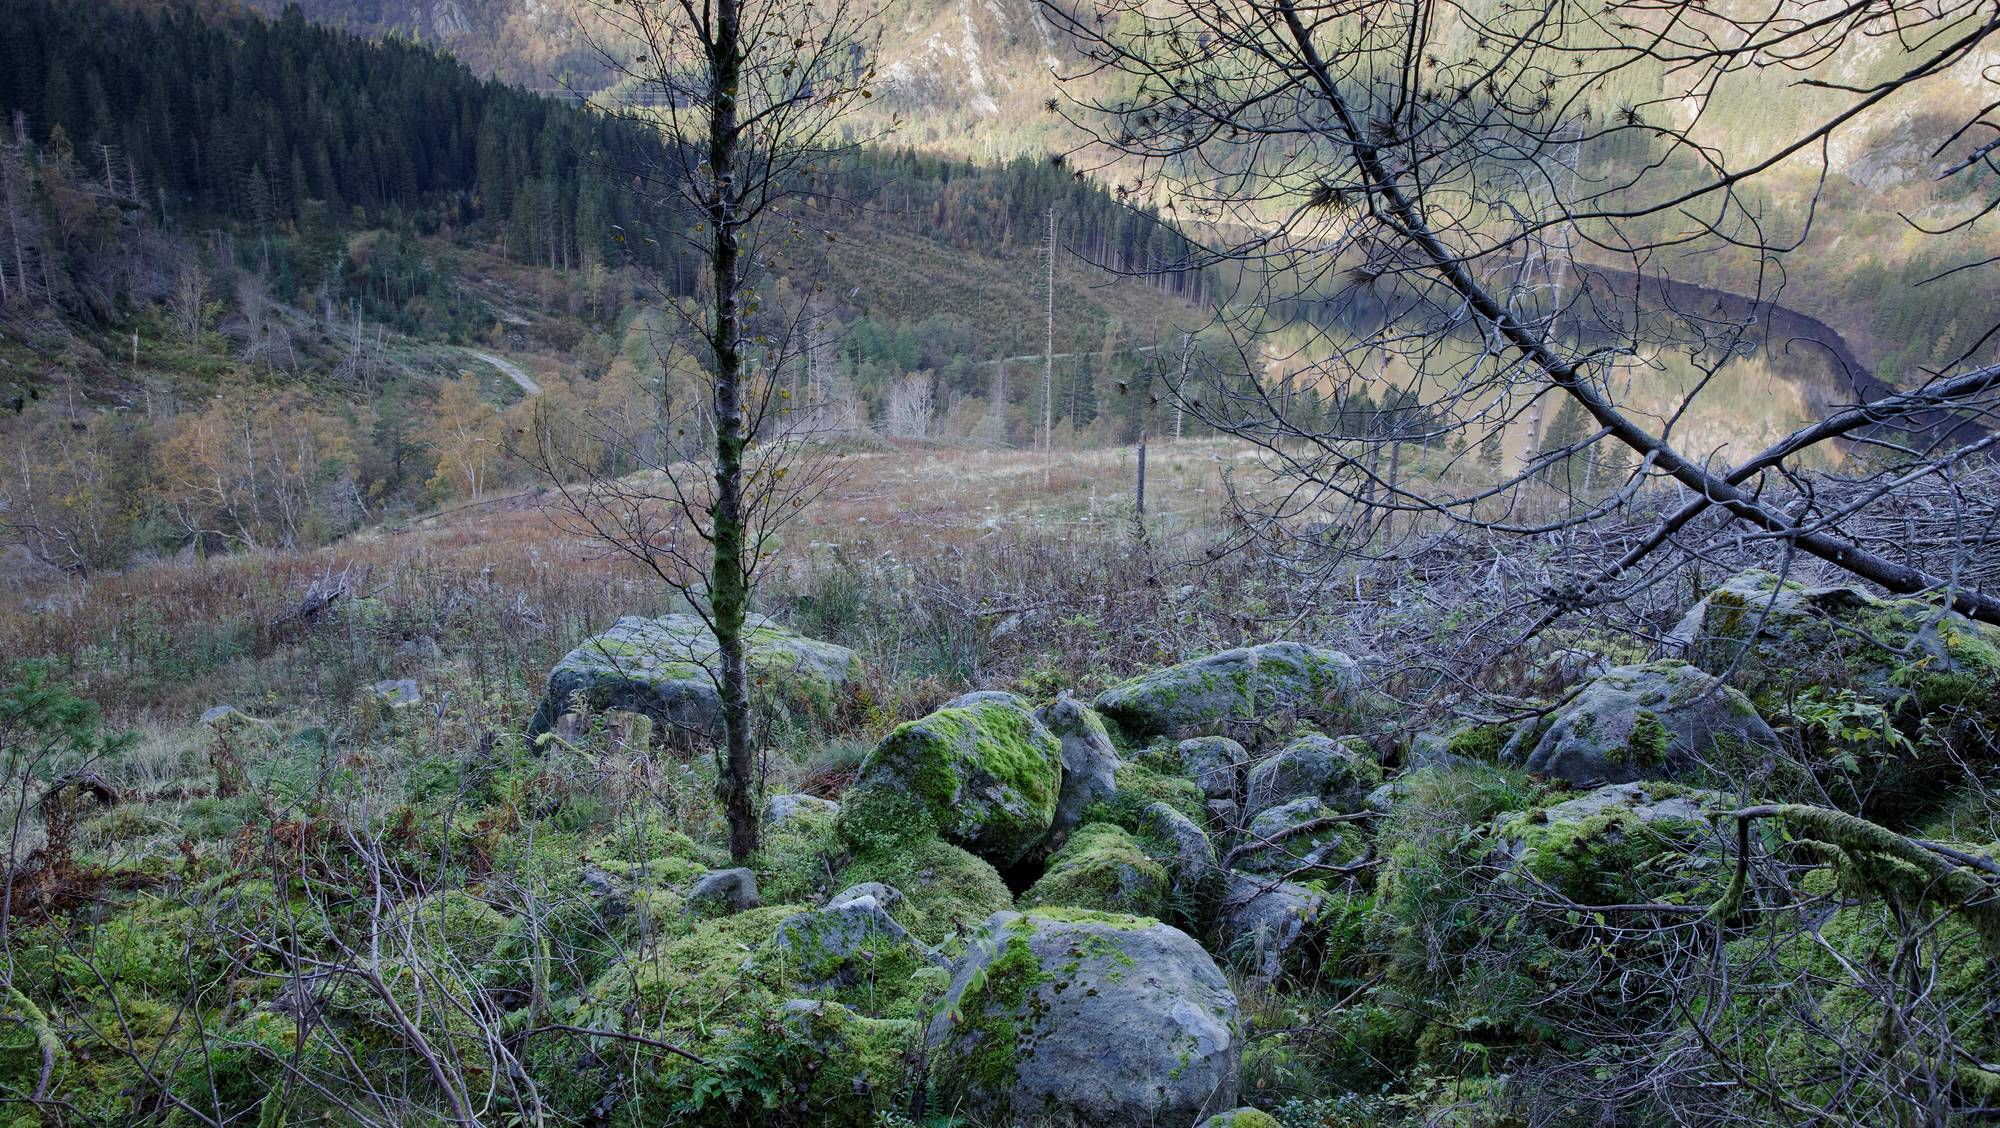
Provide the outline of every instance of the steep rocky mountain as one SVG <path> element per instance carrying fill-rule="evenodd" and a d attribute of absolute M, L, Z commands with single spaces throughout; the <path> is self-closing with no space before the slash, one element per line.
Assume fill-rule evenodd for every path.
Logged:
<path fill-rule="evenodd" d="M 981 160 L 999 160 L 1023 152 L 1043 152 L 1060 144 L 1059 121 L 1044 108 L 1058 88 L 1052 72 L 1073 66 L 1079 56 L 1035 0 L 898 0 L 882 12 L 879 68 L 888 95 L 877 104 L 902 118 L 899 142 Z M 542 92 L 568 97 L 601 90 L 613 79 L 600 50 L 605 45 L 600 0 L 250 0 L 250 6 L 274 15 L 296 2 L 309 19 L 370 36 L 398 35 L 436 45 L 463 59 L 478 73 Z"/>

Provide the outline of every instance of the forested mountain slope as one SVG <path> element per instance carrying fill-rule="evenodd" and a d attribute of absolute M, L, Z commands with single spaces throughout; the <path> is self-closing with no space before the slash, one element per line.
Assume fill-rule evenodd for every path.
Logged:
<path fill-rule="evenodd" d="M 1835 327 L 1886 380 L 1906 382 L 1968 344 L 1973 332 L 1960 311 L 2000 301 L 2000 273 L 1948 271 L 2000 252 L 2000 238 L 1989 225 L 1973 227 L 1948 244 L 1916 237 L 1916 224 L 1934 228 L 1962 217 L 1965 194 L 1981 192 L 1976 176 L 1936 181 L 1940 160 L 1915 138 L 1932 136 L 1936 123 L 1985 100 L 1983 73 L 1997 62 L 1988 54 L 1966 60 L 1923 91 L 1892 98 L 1839 131 L 1825 148 L 1800 153 L 1745 193 L 1766 229 L 1800 241 L 1780 272 L 1761 270 L 1753 256 L 1720 254 L 1672 264 L 1676 279 L 1739 293 L 1780 290 L 1778 301 Z M 1070 96 L 1116 103 L 1122 80 L 1095 67 L 1063 28 L 1063 10 L 1090 24 L 1093 5 L 1045 6 L 1037 0 L 893 0 L 881 7 L 881 113 L 902 115 L 898 143 L 983 160 L 1071 149 L 1081 138 L 1046 104 Z M 1852 94 L 1899 71 L 1919 45 L 1881 39 L 1818 64 L 1812 83 L 1785 67 L 1757 68 L 1738 77 L 1726 102 L 1674 96 L 1687 78 L 1644 63 L 1628 67 L 1575 104 L 1577 133 L 1595 133 L 1627 113 L 1671 131 L 1691 124 L 1690 140 L 1753 161 L 1777 149 L 1803 125 L 1838 113 Z M 299 0 L 307 17 L 373 35 L 413 35 L 463 56 L 475 69 L 538 88 L 595 91 L 611 83 L 598 48 L 606 45 L 596 0 Z M 1550 159 L 1579 166 L 1590 183 L 1617 184 L 1643 167 L 1673 165 L 1665 140 L 1646 152 L 1626 145 L 1589 146 Z M 1434 30 L 1426 51 L 1438 58 L 1471 58 L 1481 50 L 1480 25 L 1504 26 L 1514 13 L 1508 4 L 1462 5 L 1462 17 Z M 1573 27 L 1562 32 L 1571 51 L 1591 50 L 1593 30 Z M 280 11 L 293 0 L 252 0 L 269 11 Z M 1109 182 L 1127 174 L 1115 165 L 1101 173 Z"/>
<path fill-rule="evenodd" d="M 11 408 L 0 424 L 19 447 L 46 455 L 13 471 L 14 523 L 34 527 L 37 555 L 66 567 L 104 567 L 138 552 L 204 543 L 312 543 L 381 513 L 482 491 L 508 474 L 466 473 L 436 432 L 470 417 L 489 429 L 520 388 L 464 348 L 509 353 L 554 392 L 633 395 L 662 380 L 659 303 L 688 296 L 698 273 L 676 197 L 653 179 L 670 155 L 660 135 L 646 126 L 478 78 L 459 61 L 407 40 L 364 41 L 302 20 L 162 6 L 0 0 L 0 111 L 10 120 L 0 158 L 0 381 Z M 1057 373 L 1065 434 L 1135 426 L 1111 415 L 1113 388 L 1200 298 L 1199 273 L 1120 278 L 1186 258 L 1173 229 L 1046 160 L 978 167 L 904 150 L 863 150 L 819 171 L 812 224 L 826 231 L 823 258 L 797 277 L 762 281 L 783 294 L 817 286 L 864 426 L 883 412 L 892 389 L 920 374 L 932 405 L 918 438 L 961 438 L 985 415 L 1002 420 L 992 442 L 1027 433 L 1036 381 L 999 381 L 993 358 L 1043 350 L 1047 330 L 1040 249 L 1049 209 L 1059 214 Z M 238 491 L 179 471 L 235 434 L 263 429 L 307 456 L 262 458 Z M 454 401 L 445 392 L 468 371 L 478 380 Z"/>

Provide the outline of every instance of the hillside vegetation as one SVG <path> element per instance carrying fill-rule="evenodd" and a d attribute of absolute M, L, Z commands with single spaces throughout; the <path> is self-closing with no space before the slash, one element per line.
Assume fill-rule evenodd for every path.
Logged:
<path fill-rule="evenodd" d="M 1087 11 L 1009 0 L 910 0 L 880 12 L 880 58 L 795 66 L 825 8 L 772 0 L 747 80 L 727 32 L 670 23 L 641 90 L 576 27 L 593 0 L 0 0 L 0 1072 L 0 1126 L 201 1128 L 1499 1128 L 1988 1125 L 2000 1107 L 2000 389 L 1991 269 L 1987 229 L 1918 241 L 1902 217 L 1950 222 L 1992 200 L 2000 149 L 1969 102 L 1948 183 L 1903 132 L 1941 129 L 1938 106 L 1893 100 L 1835 140 L 1804 244 L 1809 160 L 1782 160 L 1698 221 L 1680 204 L 1560 225 L 1536 181 L 1680 191 L 1894 75 L 1910 50 L 1880 26 L 1954 8 L 1780 9 L 1749 37 L 1856 20 L 1854 51 L 1710 59 L 1758 97 L 1698 108 L 1669 95 L 1671 73 L 1602 41 L 1732 8 L 1408 3 L 1338 8 L 1143 0 L 1099 25 L 1098 61 L 1163 51 L 1178 77 L 1083 144 L 1088 99 L 1146 95 L 1128 73 L 1084 76 L 1057 102 L 1049 70 L 1084 68 Z M 1681 264 L 1650 290 L 1611 266 L 1611 230 Z M 1572 80 L 1547 57 L 1606 76 L 1574 118 L 1548 116 Z M 1990 102 L 1992 76 L 1969 66 L 1927 88 Z M 1784 280 L 1781 316 L 1732 291 L 1746 275 Z M 768 124 L 790 111 L 829 127 L 803 142 Z M 1494 64 L 1509 83 L 1439 85 Z"/>

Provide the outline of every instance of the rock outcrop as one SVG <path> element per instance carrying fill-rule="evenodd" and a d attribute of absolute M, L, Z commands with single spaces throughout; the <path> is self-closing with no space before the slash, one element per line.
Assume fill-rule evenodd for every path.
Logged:
<path fill-rule="evenodd" d="M 1745 696 L 1698 669 L 1677 661 L 1613 668 L 1585 686 L 1554 717 L 1525 759 L 1526 770 L 1584 787 L 1643 779 L 1672 779 L 1700 766 L 1730 771 L 1754 770 L 1778 748 L 1778 739 Z"/>
<path fill-rule="evenodd" d="M 1338 652 L 1285 641 L 1226 651 L 1144 674 L 1105 691 L 1094 701 L 1097 709 L 1118 724 L 1126 736 L 1141 740 L 1163 736 L 1180 737 L 1221 733 L 1232 725 L 1293 715 L 1316 719 L 1350 714 L 1362 707 L 1363 683 L 1354 659 Z"/>
<path fill-rule="evenodd" d="M 927 1035 L 940 1095 L 946 1107 L 984 1123 L 1079 1123 L 1108 1128 L 1190 1124 L 1235 1106 L 1242 1042 L 1236 999 L 1211 957 L 1187 934 L 1153 920 L 1106 913 L 1040 910 L 995 914 L 953 972 L 951 984 Z"/>
<path fill-rule="evenodd" d="M 723 727 L 722 703 L 716 685 L 717 649 L 704 621 L 693 615 L 670 615 L 655 619 L 627 616 L 570 652 L 550 672 L 543 699 L 527 729 L 530 738 L 547 732 L 578 698 L 595 711 L 626 710 L 649 716 L 662 727 L 667 740 L 719 740 Z M 746 623 L 747 662 L 761 689 L 809 713 L 829 716 L 863 676 L 862 663 L 853 650 L 801 636 L 760 615 L 751 615 Z"/>

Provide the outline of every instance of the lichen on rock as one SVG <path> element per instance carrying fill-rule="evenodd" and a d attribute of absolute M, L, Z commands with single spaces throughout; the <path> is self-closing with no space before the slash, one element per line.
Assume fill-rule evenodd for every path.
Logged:
<path fill-rule="evenodd" d="M 549 731 L 579 697 L 594 711 L 627 710 L 653 718 L 669 740 L 719 740 L 723 730 L 717 645 L 705 621 L 694 615 L 669 615 L 654 619 L 629 615 L 568 653 L 549 673 L 544 696 L 527 729 L 531 738 Z M 746 658 L 758 693 L 829 720 L 864 675 L 861 659 L 852 649 L 804 637 L 761 615 L 750 615 L 745 624 Z"/>
<path fill-rule="evenodd" d="M 1289 642 L 1279 642 L 1225 651 L 1140 675 L 1099 694 L 1095 707 L 1116 722 L 1128 739 L 1143 740 L 1161 736 L 1182 737 L 1222 733 L 1232 726 L 1293 715 L 1315 721 L 1351 715 L 1363 708 L 1364 687 L 1356 662 L 1344 653 Z"/>
<path fill-rule="evenodd" d="M 927 1031 L 939 1095 L 953 1112 L 991 1123 L 1076 1122 L 1113 1128 L 1190 1123 L 1235 1105 L 1242 1044 L 1236 997 L 1209 955 L 1187 934 L 1148 918 L 1075 910 L 1038 909 L 1025 913 L 1000 912 L 988 921 L 975 944 L 956 965 L 943 1004 Z"/>

